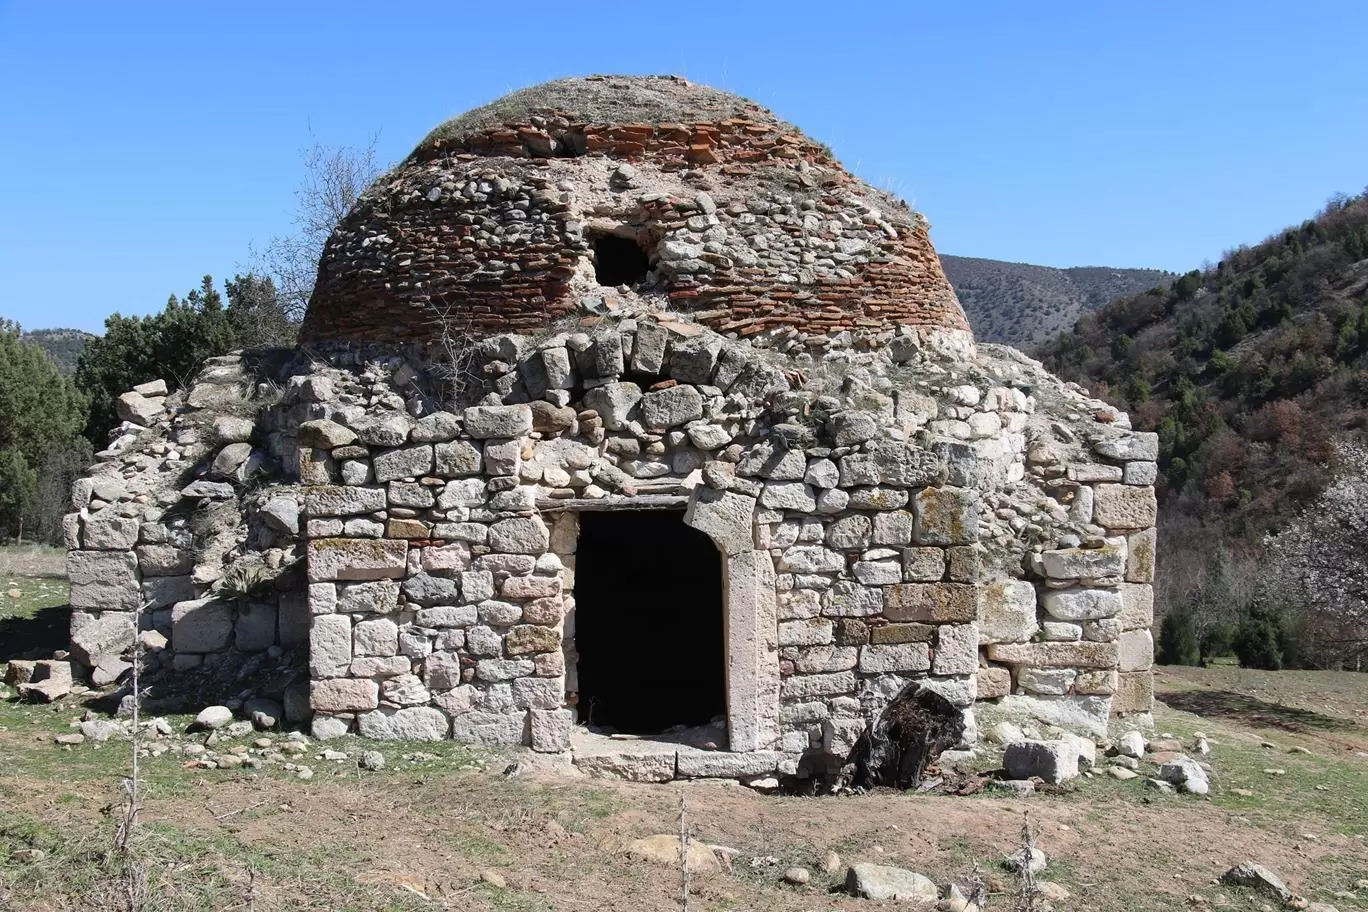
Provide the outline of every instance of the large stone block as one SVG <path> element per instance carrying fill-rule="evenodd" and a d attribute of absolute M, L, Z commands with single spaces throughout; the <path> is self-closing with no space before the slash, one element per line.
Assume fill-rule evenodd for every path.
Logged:
<path fill-rule="evenodd" d="M 386 614 L 391 613 L 397 609 L 399 590 L 399 583 L 393 580 L 380 580 L 376 581 L 346 584 L 336 587 L 337 597 L 333 610 L 345 613 Z"/>
<path fill-rule="evenodd" d="M 1094 499 L 1093 522 L 1109 529 L 1125 530 L 1134 529 L 1138 530 L 1153 527 L 1157 518 L 1157 500 L 1153 487 L 1140 487 L 1122 484 L 1099 484 L 1094 486 Z"/>
<path fill-rule="evenodd" d="M 1117 643 L 1075 642 L 1041 642 L 1037 643 L 1008 643 L 989 645 L 986 653 L 990 660 L 1006 664 L 1045 667 L 1108 668 L 1116 666 L 1119 657 Z"/>
<path fill-rule="evenodd" d="M 978 722 L 986 728 L 1000 721 L 1009 721 L 1017 724 L 1038 722 L 1098 737 L 1105 737 L 1112 704 L 1112 697 L 1070 695 L 1062 696 L 1009 695 L 992 704 L 980 703 L 977 707 Z"/>
<path fill-rule="evenodd" d="M 346 674 L 352 661 L 352 625 L 350 616 L 339 614 L 325 614 L 314 617 L 310 633 L 309 663 L 311 677 L 324 678 L 338 677 Z"/>
<path fill-rule="evenodd" d="M 703 417 L 703 398 L 695 386 L 682 384 L 661 390 L 648 391 L 642 398 L 640 404 L 644 421 L 647 427 L 656 430 L 669 429 Z"/>
<path fill-rule="evenodd" d="M 931 668 L 931 661 L 929 643 L 904 643 L 903 644 L 873 645 L 862 647 L 859 652 L 859 670 L 865 673 L 885 673 L 926 671 Z"/>
<path fill-rule="evenodd" d="M 308 488 L 305 495 L 305 512 L 309 517 L 340 516 L 366 514 L 386 509 L 387 503 L 386 492 L 383 488 L 336 485 L 319 485 Z"/>
<path fill-rule="evenodd" d="M 1126 555 L 1123 540 L 1110 540 L 1102 548 L 1071 548 L 1046 551 L 1041 554 L 1045 574 L 1052 579 L 1096 578 L 1122 575 Z"/>
<path fill-rule="evenodd" d="M 1006 696 L 1011 693 L 1012 681 L 1010 669 L 1001 666 L 985 666 L 978 669 L 976 673 L 977 681 L 977 700 L 997 699 Z"/>
<path fill-rule="evenodd" d="M 1037 619 L 1035 587 L 1027 581 L 1012 579 L 994 580 L 981 587 L 978 593 L 978 624 L 980 643 L 984 645 L 1006 642 L 1028 642 L 1039 628 Z"/>
<path fill-rule="evenodd" d="M 119 516 L 111 510 L 105 510 L 85 519 L 82 537 L 82 544 L 85 549 L 123 551 L 132 549 L 137 543 L 140 525 L 139 520 L 133 517 Z"/>
<path fill-rule="evenodd" d="M 642 396 L 642 391 L 636 384 L 627 382 L 612 382 L 590 389 L 583 398 L 583 403 L 586 408 L 595 410 L 609 431 L 624 431 Z"/>
<path fill-rule="evenodd" d="M 1127 631 L 1153 628 L 1154 620 L 1154 594 L 1152 585 L 1141 583 L 1126 583 L 1121 586 L 1122 609 L 1118 617 L 1122 625 L 1122 629 Z"/>
<path fill-rule="evenodd" d="M 94 614 L 78 609 L 72 612 L 70 631 L 71 654 L 79 661 L 88 666 L 94 667 L 107 657 L 117 657 L 133 644 L 135 636 L 135 614 L 131 611 L 108 611 Z"/>
<path fill-rule="evenodd" d="M 277 643 L 278 610 L 276 605 L 267 603 L 253 602 L 239 607 L 234 624 L 234 644 L 240 652 L 261 652 Z"/>
<path fill-rule="evenodd" d="M 730 555 L 754 549 L 754 516 L 757 499 L 730 491 L 717 491 L 698 485 L 694 490 L 684 517 L 685 524 L 706 534 L 726 554 Z"/>
<path fill-rule="evenodd" d="M 230 605 L 214 597 L 177 603 L 172 608 L 172 647 L 176 653 L 203 653 L 214 652 L 227 648 L 234 633 L 234 611 Z"/>
<path fill-rule="evenodd" d="M 1070 588 L 1046 591 L 1042 599 L 1042 606 L 1051 617 L 1066 621 L 1080 621 L 1114 617 L 1122 612 L 1122 598 L 1119 590 L 1107 588 Z"/>
<path fill-rule="evenodd" d="M 887 440 L 876 443 L 869 452 L 853 454 L 840 458 L 840 483 L 842 487 L 862 485 L 881 485 L 903 488 L 937 484 L 943 473 L 943 463 L 939 456 L 914 444 L 899 441 Z"/>
<path fill-rule="evenodd" d="M 130 611 L 139 608 L 142 600 L 138 572 L 138 563 L 134 554 L 126 551 L 111 552 L 81 551 L 68 551 L 66 559 L 67 572 L 70 583 L 69 601 L 73 608 L 103 611 Z"/>
<path fill-rule="evenodd" d="M 143 544 L 136 548 L 139 571 L 143 577 L 170 576 L 190 575 L 194 564 L 194 553 L 187 547 L 182 547 L 172 544 Z"/>
<path fill-rule="evenodd" d="M 372 463 L 375 481 L 380 484 L 403 478 L 416 478 L 430 473 L 433 468 L 433 447 L 427 443 L 383 452 L 373 457 Z"/>
<path fill-rule="evenodd" d="M 918 491 L 912 501 L 914 517 L 913 541 L 920 545 L 959 545 L 970 544 L 978 540 L 979 522 L 979 498 L 977 492 L 971 489 L 944 487 L 929 487 Z"/>
<path fill-rule="evenodd" d="M 1154 698 L 1154 678 L 1153 671 L 1146 671 L 1120 674 L 1112 701 L 1112 710 L 1118 713 L 1150 712 L 1153 708 Z"/>
<path fill-rule="evenodd" d="M 385 657 L 398 655 L 398 627 L 391 619 L 382 618 L 362 621 L 353 625 L 353 654 L 359 656 L 376 656 Z"/>
<path fill-rule="evenodd" d="M 520 437 L 531 432 L 532 426 L 532 413 L 530 407 L 524 404 L 515 405 L 473 406 L 466 409 L 464 413 L 464 422 L 466 431 L 472 438 L 479 439 Z"/>
<path fill-rule="evenodd" d="M 1153 432 L 1130 432 L 1119 436 L 1104 438 L 1093 441 L 1092 450 L 1099 455 L 1118 461 L 1154 461 L 1158 459 L 1159 451 L 1158 433 Z"/>
<path fill-rule="evenodd" d="M 400 539 L 362 539 L 326 538 L 308 542 L 308 577 L 311 582 L 334 581 L 358 581 L 390 578 L 397 579 L 405 576 L 407 561 L 408 541 Z"/>
<path fill-rule="evenodd" d="M 442 711 L 434 707 L 414 706 L 395 710 L 381 709 L 358 716 L 358 725 L 361 736 L 378 740 L 403 741 L 440 741 L 446 739 L 451 727 L 449 719 Z"/>
<path fill-rule="evenodd" d="M 508 713 L 499 713 L 472 711 L 453 717 L 451 737 L 458 742 L 492 746 L 520 746 L 528 742 L 528 712 L 523 709 Z"/>
<path fill-rule="evenodd" d="M 1157 543 L 1157 531 L 1152 528 L 1126 536 L 1128 553 L 1125 574 L 1126 582 L 1152 583 L 1154 578 Z"/>
<path fill-rule="evenodd" d="M 856 677 L 853 672 L 846 671 L 828 674 L 793 675 L 782 680 L 781 695 L 785 700 L 801 701 L 815 698 L 856 693 Z M 929 667 L 929 658 L 926 667 Z"/>
<path fill-rule="evenodd" d="M 310 683 L 310 702 L 313 709 L 318 712 L 328 713 L 349 712 L 362 712 L 375 709 L 379 703 L 379 683 L 368 679 L 342 678 L 333 678 L 325 680 L 316 680 Z"/>
<path fill-rule="evenodd" d="M 457 477 L 478 475 L 482 464 L 482 453 L 478 445 L 462 440 L 457 440 L 447 443 L 440 443 L 435 446 L 435 473 L 445 477 Z"/>
<path fill-rule="evenodd" d="M 552 753 L 567 750 L 570 745 L 570 736 L 574 723 L 573 712 L 563 709 L 534 709 L 529 712 L 531 748 L 535 751 Z"/>
<path fill-rule="evenodd" d="M 884 587 L 885 614 L 891 621 L 950 622 L 968 623 L 977 619 L 977 600 L 974 586 L 968 584 L 946 583 L 902 583 Z"/>
<path fill-rule="evenodd" d="M 935 653 L 932 668 L 933 674 L 948 676 L 974 674 L 978 663 L 978 630 L 974 623 L 956 625 L 946 624 L 938 627 Z"/>
<path fill-rule="evenodd" d="M 496 552 L 533 555 L 545 553 L 549 547 L 549 530 L 539 515 L 529 517 L 516 517 L 499 521 L 491 525 L 488 542 L 491 549 Z"/>
<path fill-rule="evenodd" d="M 1011 779 L 1027 779 L 1038 777 L 1053 785 L 1080 776 L 1079 762 L 1080 758 L 1079 746 L 1072 738 L 1055 741 L 1024 740 L 1007 744 L 1004 755 L 1004 766 Z"/>
<path fill-rule="evenodd" d="M 1154 650 L 1153 638 L 1150 629 L 1140 629 L 1122 633 L 1119 642 L 1119 660 L 1118 667 L 1120 672 L 1136 672 L 1149 670 L 1153 666 Z"/>

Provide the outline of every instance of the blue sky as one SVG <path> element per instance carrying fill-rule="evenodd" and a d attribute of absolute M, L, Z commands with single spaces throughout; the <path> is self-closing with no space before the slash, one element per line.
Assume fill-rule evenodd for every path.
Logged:
<path fill-rule="evenodd" d="M 63 325 L 98 331 L 107 313 L 152 313 L 208 272 L 221 281 L 247 260 L 249 246 L 288 229 L 303 149 L 315 138 L 328 145 L 363 144 L 377 132 L 382 160 L 397 161 L 437 122 L 519 87 L 557 77 L 597 72 L 676 73 L 754 98 L 829 144 L 848 167 L 928 214 L 941 252 L 1045 264 L 1137 266 L 1185 270 L 1311 215 L 1333 191 L 1358 192 L 1368 183 L 1368 85 L 1362 57 L 1368 5 L 1362 2 L 936 3 L 693 2 L 688 5 L 608 2 L 430 3 L 81 3 L 0 1 L 0 314 L 32 328 Z"/>

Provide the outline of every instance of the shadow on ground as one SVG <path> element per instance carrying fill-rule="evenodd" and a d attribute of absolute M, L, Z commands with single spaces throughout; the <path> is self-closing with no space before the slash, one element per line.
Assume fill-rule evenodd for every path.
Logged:
<path fill-rule="evenodd" d="M 1171 708 L 1208 718 L 1217 718 L 1238 723 L 1248 727 L 1264 727 L 1275 728 L 1294 733 L 1305 733 L 1315 731 L 1341 731 L 1354 728 L 1353 724 L 1346 720 L 1303 709 L 1272 703 L 1247 695 L 1225 690 L 1204 690 L 1162 694 L 1156 698 Z"/>
<path fill-rule="evenodd" d="M 41 609 L 30 617 L 0 617 L 0 663 L 5 663 L 16 659 L 49 658 L 55 650 L 68 648 L 70 640 L 69 628 L 72 610 L 70 605 L 59 605 Z"/>

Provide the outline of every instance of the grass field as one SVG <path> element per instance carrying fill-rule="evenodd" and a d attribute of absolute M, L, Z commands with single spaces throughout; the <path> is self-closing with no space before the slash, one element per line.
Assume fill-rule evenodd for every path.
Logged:
<path fill-rule="evenodd" d="M 1213 793 L 1207 798 L 1161 794 L 1105 777 L 1071 783 L 1062 793 L 1022 799 L 881 793 L 848 798 L 768 797 L 722 782 L 646 785 L 528 774 L 505 779 L 505 756 L 451 745 L 328 743 L 352 755 L 378 746 L 388 761 L 383 771 L 360 771 L 354 761 L 319 760 L 317 744 L 303 758 L 315 773 L 308 781 L 278 765 L 255 771 L 191 769 L 174 753 L 142 762 L 144 807 L 130 857 L 110 852 L 129 758 L 127 741 L 62 747 L 52 742 L 82 714 L 80 705 L 33 706 L 0 700 L 0 910 L 125 909 L 130 862 L 145 880 L 148 910 L 646 910 L 678 908 L 678 872 L 625 857 L 626 840 L 677 830 L 681 794 L 696 838 L 740 851 L 732 872 L 695 876 L 691 910 L 847 910 L 895 907 L 829 892 L 835 882 L 816 867 L 826 850 L 836 850 L 846 862 L 873 861 L 915 868 L 940 881 L 968 878 L 977 863 L 987 875 L 1005 879 L 998 862 L 1016 843 L 1026 810 L 1038 832 L 1038 844 L 1055 858 L 1045 875 L 1074 893 L 1063 909 L 1105 911 L 1190 909 L 1189 900 L 1234 909 L 1265 909 L 1268 899 L 1215 883 L 1227 867 L 1249 858 L 1277 870 L 1297 892 L 1342 911 L 1368 908 L 1368 674 L 1161 668 L 1158 729 L 1185 739 L 1202 730 L 1212 741 Z M 0 583 L 23 592 L 3 608 L 11 624 L 52 611 L 58 584 L 0 563 Z M 806 865 L 815 875 L 807 887 L 785 885 L 781 875 L 790 865 Z M 1010 909 L 1009 898 L 997 895 L 989 909 Z"/>

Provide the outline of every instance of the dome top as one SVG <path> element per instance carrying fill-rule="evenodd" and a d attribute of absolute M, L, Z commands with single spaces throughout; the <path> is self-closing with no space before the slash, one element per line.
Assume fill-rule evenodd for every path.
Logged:
<path fill-rule="evenodd" d="M 436 341 L 456 330 L 468 335 L 541 332 L 549 325 L 615 310 L 671 310 L 724 333 L 751 336 L 772 331 L 828 336 L 845 332 L 880 334 L 902 325 L 968 335 L 968 323 L 930 243 L 927 222 L 902 201 L 861 181 L 836 162 L 829 150 L 751 101 L 674 77 L 595 76 L 560 80 L 522 90 L 442 124 L 363 194 L 326 243 L 300 336 L 301 342 Z"/>
<path fill-rule="evenodd" d="M 730 119 L 743 119 L 785 133 L 800 133 L 796 127 L 777 118 L 771 111 L 742 96 L 694 83 L 681 76 L 665 75 L 639 76 L 615 75 L 593 75 L 560 79 L 519 90 L 442 123 L 419 144 L 420 149 L 437 142 L 449 143 L 501 125 L 528 122 L 535 118 L 559 118 L 573 123 L 652 124 L 718 123 Z"/>

